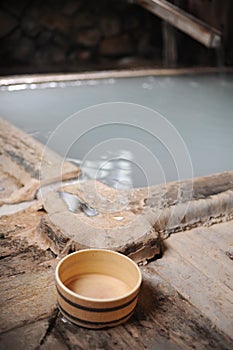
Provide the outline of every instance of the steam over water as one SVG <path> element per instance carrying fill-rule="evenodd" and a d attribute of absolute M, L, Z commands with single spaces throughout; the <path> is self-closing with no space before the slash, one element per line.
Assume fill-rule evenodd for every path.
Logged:
<path fill-rule="evenodd" d="M 172 123 L 186 144 L 192 160 L 194 176 L 202 176 L 233 169 L 233 75 L 213 75 L 206 75 L 163 77 L 150 77 L 119 79 L 111 79 L 64 83 L 26 84 L 0 88 L 0 115 L 44 143 L 48 140 L 51 134 L 60 123 L 73 114 L 87 107 L 108 102 L 127 102 L 139 104 L 157 111 Z M 174 161 L 164 145 L 145 131 L 119 124 L 115 126 L 107 125 L 99 129 L 92 129 L 73 144 L 66 157 L 82 166 L 86 178 L 96 177 L 101 181 L 115 188 L 126 188 L 143 186 L 156 184 L 177 179 L 177 171 Z M 53 146 L 58 153 L 62 153 L 64 140 L 60 138 Z M 144 161 L 145 165 L 149 170 L 152 163 L 156 165 L 145 173 L 145 169 L 135 160 L 135 154 Z M 123 142 L 111 142 L 105 147 L 101 147 L 106 141 L 120 138 Z M 143 144 L 148 152 L 136 145 Z M 124 120 L 127 122 L 127 113 Z M 130 145 L 128 139 L 132 141 Z"/>

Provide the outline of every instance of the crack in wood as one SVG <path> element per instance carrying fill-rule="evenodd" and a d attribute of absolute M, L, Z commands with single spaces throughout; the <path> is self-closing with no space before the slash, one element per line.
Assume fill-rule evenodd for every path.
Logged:
<path fill-rule="evenodd" d="M 6 150 L 6 154 L 8 154 L 13 161 L 14 161 L 20 166 L 28 173 L 34 178 L 35 178 L 39 180 L 39 176 L 40 174 L 39 169 L 36 169 L 29 163 L 27 161 L 24 157 L 18 154 L 17 154 L 12 150 Z"/>
<path fill-rule="evenodd" d="M 140 217 L 141 223 L 139 233 L 146 227 L 145 233 L 135 240 L 134 232 L 138 225 L 132 226 L 128 240 L 109 247 L 126 254 L 138 262 L 150 263 L 146 267 L 142 267 L 144 280 L 136 312 L 129 323 L 114 329 L 99 332 L 82 329 L 69 324 L 63 325 L 56 304 L 56 291 L 54 287 L 53 269 L 60 258 L 76 250 L 90 247 L 82 242 L 66 234 L 69 229 L 69 222 L 79 218 L 77 222 L 73 222 L 74 231 L 80 233 L 85 227 L 81 223 L 88 219 L 81 213 L 71 215 L 56 198 L 54 187 L 49 195 L 51 201 L 42 208 L 40 200 L 36 200 L 31 206 L 18 212 L 2 216 L 0 238 L 1 247 L 3 252 L 1 261 L 2 267 L 1 285 L 2 309 L 2 336 L 13 338 L 12 334 L 24 335 L 34 322 L 33 330 L 37 329 L 36 324 L 42 321 L 44 327 L 37 342 L 39 350 L 48 347 L 59 337 L 67 349 L 119 349 L 133 347 L 137 350 L 144 348 L 168 348 L 172 345 L 178 348 L 219 349 L 230 349 L 233 345 L 233 340 L 217 326 L 212 319 L 203 314 L 201 309 L 191 302 L 183 290 L 188 283 L 186 279 L 181 288 L 175 287 L 175 282 L 166 281 L 166 275 L 173 268 L 173 275 L 185 259 L 180 254 L 174 264 L 168 262 L 164 276 L 158 267 L 166 263 L 166 257 L 169 252 L 164 250 L 164 240 L 174 233 L 189 230 L 197 226 L 208 226 L 233 219 L 233 171 L 193 180 L 193 192 L 191 198 L 189 192 L 190 180 L 153 187 L 149 189 L 150 195 L 145 196 L 145 189 L 134 189 L 135 195 L 130 203 L 128 213 L 130 218 Z M 102 216 L 103 224 L 109 223 L 100 233 L 110 237 L 110 229 L 114 228 L 116 233 L 122 232 L 118 226 L 114 227 L 111 215 L 101 213 L 97 219 Z M 225 245 L 221 253 L 225 260 L 223 265 L 229 269 L 229 259 L 233 261 L 233 256 L 229 246 Z M 26 166 L 28 159 L 20 160 L 20 155 L 14 162 L 21 162 L 21 166 L 30 173 Z M 99 226 L 95 225 L 89 234 L 101 239 L 98 235 Z M 221 290 L 231 289 L 231 280 L 226 280 Z M 192 274 L 195 267 L 190 261 L 186 261 Z M 196 279 L 203 272 L 204 279 L 207 275 L 206 271 L 199 270 Z M 101 186 L 101 191 L 110 193 L 111 189 Z M 52 221 L 53 215 L 61 216 L 58 221 Z M 186 212 L 182 211 L 185 204 L 190 204 Z M 229 303 L 229 291 L 224 300 Z M 22 141 L 23 149 L 29 143 Z M 66 220 L 65 224 L 61 227 L 61 222 Z M 56 209 L 50 203 L 58 205 Z M 31 158 L 34 153 L 29 150 Z"/>
<path fill-rule="evenodd" d="M 59 314 L 59 310 L 56 308 L 52 313 L 49 319 L 48 320 L 48 327 L 43 337 L 40 342 L 40 346 L 39 345 L 38 349 L 39 350 L 39 348 L 45 343 L 47 338 L 51 333 L 55 326 L 55 324 Z"/>
<path fill-rule="evenodd" d="M 233 252 L 231 252 L 227 251 L 226 253 L 225 251 L 226 257 L 227 255 L 229 259 L 232 260 L 233 260 Z"/>

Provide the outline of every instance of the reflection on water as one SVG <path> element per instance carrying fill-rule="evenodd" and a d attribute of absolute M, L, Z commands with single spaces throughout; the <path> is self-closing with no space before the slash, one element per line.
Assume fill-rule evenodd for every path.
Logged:
<path fill-rule="evenodd" d="M 233 104 L 233 74 L 210 74 L 208 75 L 198 75 L 166 77 L 148 77 L 64 82 L 37 84 L 24 84 L 0 88 L 0 115 L 24 130 L 45 144 L 56 127 L 74 113 L 87 107 L 106 102 L 122 101 L 140 104 L 156 110 L 167 118 L 176 128 L 184 140 L 190 153 L 194 170 L 194 176 L 202 176 L 233 169 L 233 164 L 231 153 L 233 146 L 233 120 L 232 116 Z M 94 154 L 86 159 L 86 140 L 80 140 L 79 146 L 68 154 L 68 158 L 79 159 L 86 178 L 97 178 L 103 182 L 115 188 L 121 188 L 133 186 L 139 187 L 177 180 L 177 170 L 164 149 L 147 135 L 143 135 L 138 131 L 132 130 L 131 136 L 137 143 L 142 141 L 145 146 L 155 154 L 166 176 L 163 177 L 158 164 L 144 175 L 141 169 L 141 164 L 137 165 L 137 157 L 144 160 L 145 165 L 155 163 L 151 155 L 128 148 L 123 145 L 110 151 L 112 155 L 101 150 L 98 157 Z M 59 138 L 57 143 L 52 146 L 59 154 L 63 148 L 63 140 Z M 125 130 L 119 130 L 120 137 L 127 137 L 131 131 L 125 128 Z M 104 134 L 115 138 L 115 127 L 111 134 L 111 130 L 104 130 Z M 99 142 L 94 133 L 90 138 L 94 143 Z M 132 152 L 126 155 L 122 151 Z"/>
<path fill-rule="evenodd" d="M 137 167 L 133 162 L 133 154 L 126 150 L 119 150 L 118 155 L 110 152 L 108 153 L 112 155 L 112 159 L 108 160 L 106 155 L 101 155 L 102 160 L 86 160 L 83 162 L 80 160 L 72 158 L 68 158 L 66 159 L 77 165 L 81 168 L 82 172 L 82 179 L 95 179 L 111 187 L 119 190 L 130 189 L 134 187 L 133 180 L 134 176 L 138 177 L 136 173 L 140 171 Z"/>
<path fill-rule="evenodd" d="M 86 201 L 94 206 L 98 200 L 98 208 L 104 211 L 117 212 L 122 209 L 126 209 L 130 201 L 133 194 L 128 191 L 135 187 L 133 181 L 135 177 L 138 178 L 137 174 L 140 170 L 133 162 L 133 154 L 126 150 L 119 150 L 118 153 L 108 151 L 108 155 L 104 154 L 100 155 L 99 159 L 95 160 L 87 160 L 83 161 L 72 158 L 67 158 L 67 159 L 81 168 L 82 174 L 79 180 L 82 181 L 93 179 L 100 181 L 102 183 L 120 191 L 116 193 L 116 198 L 110 200 L 106 197 L 97 193 L 95 188 L 89 189 L 91 190 L 84 193 L 84 197 Z M 121 221 L 125 218 L 117 216 L 113 218 L 118 221 Z M 111 159 L 108 158 L 111 154 Z"/>
<path fill-rule="evenodd" d="M 121 211 L 121 214 L 112 216 L 113 219 L 119 222 L 124 222 L 124 217 L 122 213 L 126 210 L 133 207 L 136 197 L 133 189 L 138 186 L 140 179 L 140 184 L 146 187 L 148 186 L 147 179 L 142 169 L 138 165 L 136 160 L 137 156 L 134 152 L 126 149 L 112 150 L 100 150 L 92 157 L 81 160 L 73 158 L 65 158 L 80 167 L 82 171 L 78 181 L 85 182 L 85 186 L 78 190 L 82 193 L 82 197 L 90 206 L 95 207 L 101 212 L 116 213 Z M 99 182 L 112 188 L 117 191 L 110 191 L 105 187 L 96 187 L 94 182 L 87 183 L 86 181 L 91 179 L 99 180 Z"/>
<path fill-rule="evenodd" d="M 113 84 L 115 83 L 115 79 L 111 78 L 110 79 L 92 80 L 94 79 L 88 80 L 80 80 L 64 81 L 50 82 L 50 81 L 42 83 L 26 83 L 22 84 L 22 83 L 11 85 L 6 85 L 0 86 L 0 91 L 8 91 L 10 92 L 15 91 L 26 90 L 30 89 L 31 90 L 40 89 L 61 88 L 70 87 L 91 86 L 95 86 L 100 84 Z"/>

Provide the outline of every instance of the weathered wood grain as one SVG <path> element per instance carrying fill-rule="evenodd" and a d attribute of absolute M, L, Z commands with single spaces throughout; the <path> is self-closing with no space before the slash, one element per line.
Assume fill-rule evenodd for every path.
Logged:
<path fill-rule="evenodd" d="M 37 234 L 37 227 L 44 212 L 40 211 L 41 205 L 39 204 L 16 214 L 2 217 L 0 225 L 0 291 L 1 295 L 0 302 L 0 332 L 6 331 L 42 318 L 48 317 L 56 306 L 56 295 L 54 283 L 54 271 L 50 262 L 54 260 L 54 255 L 48 247 L 40 243 Z"/>
<path fill-rule="evenodd" d="M 49 247 L 49 245 L 42 241 L 39 236 L 38 229 L 41 219 L 45 214 L 42 208 L 40 201 L 36 201 L 31 204 L 31 206 L 25 209 L 15 213 L 9 215 L 5 215 L 1 216 L 0 227 L 0 260 L 4 261 L 8 257 L 15 257 L 19 254 L 29 251 L 31 249 L 43 249 L 45 252 Z"/>
<path fill-rule="evenodd" d="M 35 350 L 39 345 L 42 340 L 45 333 L 48 327 L 48 319 L 43 319 L 45 320 L 38 321 L 25 326 L 10 330 L 9 332 L 0 335 L 0 350 Z"/>
<path fill-rule="evenodd" d="M 1 297 L 0 306 L 1 311 L 0 322 L 1 344 L 8 346 L 13 350 L 22 348 L 29 349 L 47 350 L 55 348 L 60 349 L 82 349 L 125 350 L 130 348 L 139 349 L 201 349 L 231 349 L 233 345 L 233 338 L 229 331 L 231 316 L 231 290 L 224 281 L 230 283 L 227 262 L 233 263 L 225 253 L 226 248 L 231 249 L 231 237 L 232 221 L 224 224 L 214 226 L 210 228 L 200 228 L 172 235 L 167 241 L 167 248 L 162 259 L 157 260 L 142 268 L 143 278 L 143 284 L 135 314 L 126 324 L 109 330 L 96 331 L 85 329 L 63 322 L 61 316 L 56 310 L 56 293 L 54 285 L 54 267 L 58 260 L 41 234 L 40 222 L 48 216 L 41 208 L 41 203 L 14 214 L 2 217 L 0 242 L 2 255 L 0 262 L 1 269 L 0 284 Z M 188 253 L 195 251 L 191 259 Z M 198 251 L 197 247 L 203 247 L 203 251 Z M 17 337 L 24 337 L 19 343 Z M 222 267 L 222 276 L 218 277 Z M 214 256 L 210 255 L 212 248 Z"/>
<path fill-rule="evenodd" d="M 177 76 L 182 75 L 201 74 L 218 73 L 222 73 L 222 68 L 214 66 L 215 67 L 206 67 L 197 66 L 193 67 L 185 67 L 172 69 L 170 68 L 151 68 L 123 70 L 118 69 L 116 70 L 98 71 L 79 73 L 41 74 L 20 75 L 6 76 L 0 76 L 0 86 L 4 86 L 24 84 L 30 84 L 34 83 L 36 84 L 52 82 L 66 82 L 92 80 L 100 79 L 119 78 L 125 78 L 155 76 Z M 233 70 L 232 67 L 224 67 L 224 73 L 232 73 Z"/>
<path fill-rule="evenodd" d="M 59 349 L 88 349 L 92 350 L 99 348 L 104 350 L 113 349 L 125 350 L 131 348 L 138 350 L 145 349 L 187 349 L 197 348 L 201 350 L 208 349 L 231 349 L 233 343 L 232 339 L 225 335 L 220 330 L 216 329 L 212 321 L 207 318 L 194 306 L 172 287 L 170 283 L 165 281 L 155 272 L 151 273 L 147 268 L 143 267 L 143 284 L 135 314 L 126 324 L 109 330 L 102 330 L 97 332 L 92 330 L 84 329 L 62 321 L 61 316 L 54 320 L 51 328 L 47 319 L 21 327 L 18 327 L 5 333 L 1 336 L 2 344 L 10 344 L 12 350 L 19 349 L 21 345 L 28 349 L 33 345 L 37 343 L 36 349 L 52 349 L 57 347 Z M 19 342 L 17 337 L 24 335 L 24 338 Z M 32 340 L 30 336 L 35 336 Z"/>
<path fill-rule="evenodd" d="M 44 339 L 42 342 L 35 350 L 54 350 L 52 349 L 61 350 L 70 350 L 70 349 L 63 338 L 60 334 L 58 330 L 55 328 L 54 327 Z"/>
<path fill-rule="evenodd" d="M 1 278 L 0 284 L 1 296 L 1 303 L 0 308 L 1 312 L 0 323 L 0 331 L 5 332 L 9 330 L 37 320 L 45 318 L 50 316 L 56 306 L 56 292 L 54 284 L 54 273 L 53 269 L 40 269 L 30 272 L 30 267 L 25 272 L 25 267 L 24 270 L 15 274 L 5 278 Z M 32 262 L 28 262 L 29 267 Z"/>
<path fill-rule="evenodd" d="M 221 246 L 225 246 L 225 237 L 221 234 L 228 228 L 228 238 L 232 244 L 227 248 L 231 249 L 233 242 L 232 236 L 233 222 L 232 222 L 215 225 L 214 228 L 198 228 L 181 233 L 172 235 L 166 242 L 166 249 L 164 253 L 163 258 L 154 262 L 147 267 L 151 274 L 155 273 L 159 274 L 162 278 L 171 283 L 176 289 L 182 295 L 200 310 L 207 317 L 215 324 L 217 328 L 232 338 L 233 330 L 233 309 L 232 268 L 232 262 L 226 255 Z M 212 237 L 215 237 L 215 246 L 213 246 Z"/>
<path fill-rule="evenodd" d="M 65 341 L 69 349 L 88 349 L 92 350 L 97 349 L 110 350 L 123 349 L 133 349 L 137 350 L 146 349 L 160 349 L 167 350 L 171 349 L 175 350 L 182 349 L 230 349 L 233 343 L 232 339 L 228 337 L 222 332 L 216 329 L 213 323 L 207 318 L 187 300 L 175 290 L 169 282 L 165 282 L 156 272 L 152 273 L 143 267 L 143 284 L 135 314 L 126 324 L 112 329 L 96 331 L 79 328 L 71 324 L 62 322 L 60 317 L 56 320 L 55 328 Z"/>
<path fill-rule="evenodd" d="M 46 196 L 44 207 L 48 215 L 41 220 L 41 235 L 48 236 L 55 246 L 55 252 L 59 253 L 64 249 L 64 245 L 69 241 L 71 249 L 74 250 L 91 247 L 111 249 L 122 252 L 132 257 L 135 261 L 140 262 L 151 258 L 160 253 L 160 247 L 159 238 L 150 221 L 143 213 L 143 203 L 137 203 L 137 207 L 124 204 L 118 211 L 113 211 L 103 208 L 101 203 L 98 203 L 98 195 L 90 204 L 94 207 L 98 208 L 99 214 L 94 217 L 89 217 L 81 211 L 74 213 L 69 211 L 66 204 L 56 192 L 51 192 Z M 117 191 L 96 181 L 92 181 L 72 186 L 67 186 L 66 190 L 70 192 L 76 193 L 84 200 L 83 194 L 90 192 L 90 188 L 95 188 L 95 193 L 101 194 L 101 198 L 105 198 L 105 201 L 109 201 L 111 209 L 111 203 L 114 203 L 114 197 L 118 195 Z"/>
<path fill-rule="evenodd" d="M 87 217 L 82 211 L 76 214 L 70 213 L 55 188 L 19 211 L 1 216 L 0 230 L 0 349 L 35 349 L 39 350 L 62 349 L 106 349 L 123 350 L 132 348 L 136 350 L 149 349 L 233 349 L 233 294 L 232 269 L 233 244 L 232 239 L 233 221 L 204 228 L 213 224 L 230 220 L 233 216 L 233 171 L 207 177 L 134 190 L 130 192 L 120 192 L 94 181 L 63 187 L 62 190 L 77 194 L 85 201 L 98 208 L 99 215 L 95 217 Z M 74 250 L 93 246 L 118 250 L 128 255 L 138 262 L 149 262 L 148 266 L 142 267 L 144 281 L 135 314 L 124 326 L 98 332 L 80 328 L 63 321 L 56 307 L 56 292 L 54 282 L 54 268 L 61 257 Z M 2 203 L 11 203 L 33 198 L 38 188 L 38 163 L 41 158 L 42 147 L 39 143 L 4 121 L 0 121 L 1 150 L 0 157 L 1 187 Z M 42 176 L 42 184 L 57 180 L 61 159 L 52 152 L 48 151 L 46 161 L 45 172 Z M 77 175 L 78 169 L 68 164 L 64 168 L 64 178 Z M 161 255 L 164 238 L 168 238 L 162 259 L 151 261 L 157 255 Z M 201 228 L 191 229 L 201 224 Z M 128 199 L 122 202 L 118 198 Z"/>
<path fill-rule="evenodd" d="M 43 145 L 41 143 L 1 118 L 0 119 L 0 205 L 6 203 L 15 203 L 33 199 L 39 187 L 40 186 L 57 181 L 74 177 L 78 175 L 80 169 L 68 162 L 63 163 L 63 159 L 57 154 Z"/>
<path fill-rule="evenodd" d="M 61 252 L 69 240 L 74 250 L 92 247 L 113 249 L 125 253 L 138 262 L 145 262 L 151 259 L 156 255 L 161 254 L 161 241 L 172 233 L 182 231 L 203 225 L 209 226 L 215 223 L 227 221 L 233 218 L 233 172 L 227 172 L 180 182 L 175 182 L 148 188 L 134 189 L 130 191 L 118 191 L 96 181 L 88 181 L 70 186 L 63 187 L 63 191 L 76 194 L 85 202 L 99 211 L 99 215 L 92 217 L 88 217 L 82 212 L 73 213 L 69 211 L 66 205 L 57 192 L 52 191 L 45 196 L 44 207 L 48 215 L 41 220 L 41 232 L 51 240 L 56 253 Z M 126 204 L 121 206 L 119 198 L 127 198 Z"/>

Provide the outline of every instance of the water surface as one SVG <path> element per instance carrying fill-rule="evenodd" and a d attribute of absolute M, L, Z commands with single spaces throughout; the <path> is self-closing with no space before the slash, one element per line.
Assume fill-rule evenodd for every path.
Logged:
<path fill-rule="evenodd" d="M 110 79 L 67 83 L 38 84 L 11 86 L 7 89 L 3 87 L 0 91 L 0 115 L 46 144 L 53 130 L 68 117 L 84 108 L 97 104 L 109 102 L 127 102 L 139 104 L 153 109 L 161 114 L 172 123 L 185 142 L 191 157 L 194 176 L 202 176 L 233 169 L 233 75 L 207 74 L 209 75 L 199 75 L 164 77 L 149 77 Z M 85 164 L 86 170 L 90 178 L 98 173 L 98 177 L 114 187 L 145 186 L 149 180 L 150 185 L 178 179 L 176 166 L 170 154 L 162 144 L 141 131 L 120 125 L 114 128 L 106 124 L 105 128 L 92 130 L 81 138 L 69 150 L 67 157 L 80 160 L 86 159 Z M 124 139 L 119 148 L 119 142 L 101 149 L 101 144 L 107 140 L 113 140 L 120 137 Z M 53 148 L 62 154 L 63 146 L 63 141 L 62 137 L 53 144 Z M 143 158 L 146 169 L 146 174 L 141 165 L 134 162 L 136 152 L 138 157 Z M 145 145 L 147 152 L 142 149 L 132 146 L 132 142 Z M 85 158 L 89 151 L 98 148 L 97 154 L 93 151 L 89 158 Z M 155 164 L 153 154 L 155 155 L 158 162 L 155 166 L 150 168 L 151 164 Z M 131 148 L 126 144 L 131 139 Z M 125 115 L 126 123 L 129 116 Z"/>

